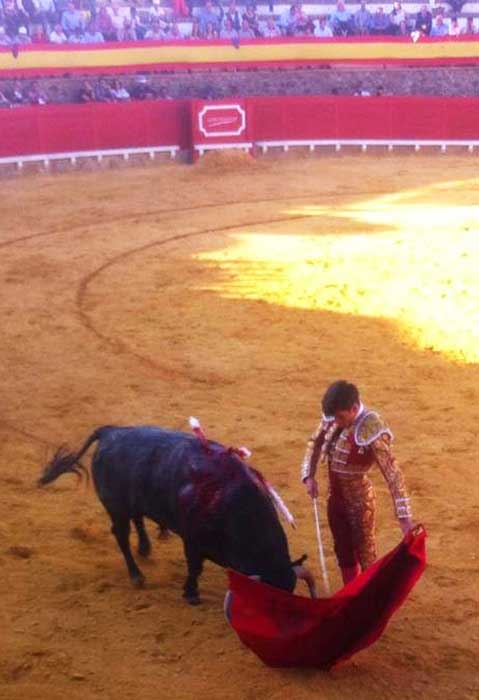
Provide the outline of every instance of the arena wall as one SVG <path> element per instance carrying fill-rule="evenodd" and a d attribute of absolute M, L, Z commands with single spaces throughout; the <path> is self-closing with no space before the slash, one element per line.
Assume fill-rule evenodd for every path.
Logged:
<path fill-rule="evenodd" d="M 229 141 L 247 141 L 252 144 L 266 140 L 379 139 L 424 139 L 463 140 L 478 138 L 479 98 L 375 97 L 303 97 L 255 97 L 242 99 L 240 110 L 244 125 L 233 124 L 233 131 L 237 130 L 237 138 L 225 139 L 220 129 L 213 142 L 220 144 Z M 220 103 L 200 103 L 181 100 L 159 100 L 117 104 L 94 103 L 86 105 L 48 105 L 41 107 L 23 107 L 0 111 L 0 157 L 135 147 L 174 146 L 190 150 L 194 144 L 191 114 L 197 115 L 205 104 L 216 111 Z"/>

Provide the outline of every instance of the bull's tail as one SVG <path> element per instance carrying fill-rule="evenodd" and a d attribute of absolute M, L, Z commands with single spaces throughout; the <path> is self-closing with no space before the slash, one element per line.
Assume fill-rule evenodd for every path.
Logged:
<path fill-rule="evenodd" d="M 88 480 L 89 476 L 88 471 L 79 461 L 93 443 L 99 439 L 103 428 L 100 428 L 92 432 L 80 449 L 75 453 L 69 452 L 63 445 L 58 449 L 48 464 L 44 467 L 43 472 L 37 483 L 38 486 L 43 486 L 54 481 L 63 474 L 68 473 L 75 473 L 80 479 L 84 474 Z"/>

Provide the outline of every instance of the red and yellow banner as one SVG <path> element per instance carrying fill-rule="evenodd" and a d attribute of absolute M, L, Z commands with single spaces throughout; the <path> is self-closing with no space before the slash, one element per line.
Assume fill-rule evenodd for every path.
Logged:
<path fill-rule="evenodd" d="M 107 43 L 99 45 L 80 45 L 56 46 L 49 44 L 19 47 L 17 52 L 5 47 L 0 47 L 0 76 L 7 77 L 15 75 L 46 75 L 58 73 L 111 73 L 156 70 L 163 68 L 175 70 L 233 67 L 262 67 L 288 65 L 304 65 L 350 63 L 369 63 L 417 65 L 468 64 L 479 64 L 479 41 L 474 37 L 422 38 L 415 42 L 408 38 L 369 38 L 360 38 L 327 40 L 311 38 L 299 38 L 244 41 L 238 47 L 227 41 L 205 42 L 201 41 L 163 42 Z"/>

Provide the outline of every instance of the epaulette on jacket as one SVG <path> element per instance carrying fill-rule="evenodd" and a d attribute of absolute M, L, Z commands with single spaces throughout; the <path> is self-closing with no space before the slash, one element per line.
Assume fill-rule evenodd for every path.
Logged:
<path fill-rule="evenodd" d="M 368 446 L 382 435 L 387 433 L 393 440 L 393 434 L 379 415 L 373 411 L 365 411 L 358 421 L 354 428 L 354 438 L 357 445 L 362 446 Z"/>

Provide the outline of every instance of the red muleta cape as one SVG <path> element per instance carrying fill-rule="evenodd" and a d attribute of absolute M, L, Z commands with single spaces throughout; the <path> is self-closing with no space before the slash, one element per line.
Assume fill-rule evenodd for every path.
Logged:
<path fill-rule="evenodd" d="M 314 667 L 327 670 L 370 645 L 381 635 L 393 613 L 400 607 L 423 572 L 426 564 L 425 540 L 426 532 L 422 526 L 418 526 L 407 534 L 397 547 L 377 561 L 358 577 L 329 598 L 313 599 L 297 596 L 256 581 L 234 571 L 228 571 L 231 595 L 229 609 L 231 624 L 242 642 L 254 652 L 267 665 L 277 667 Z"/>

